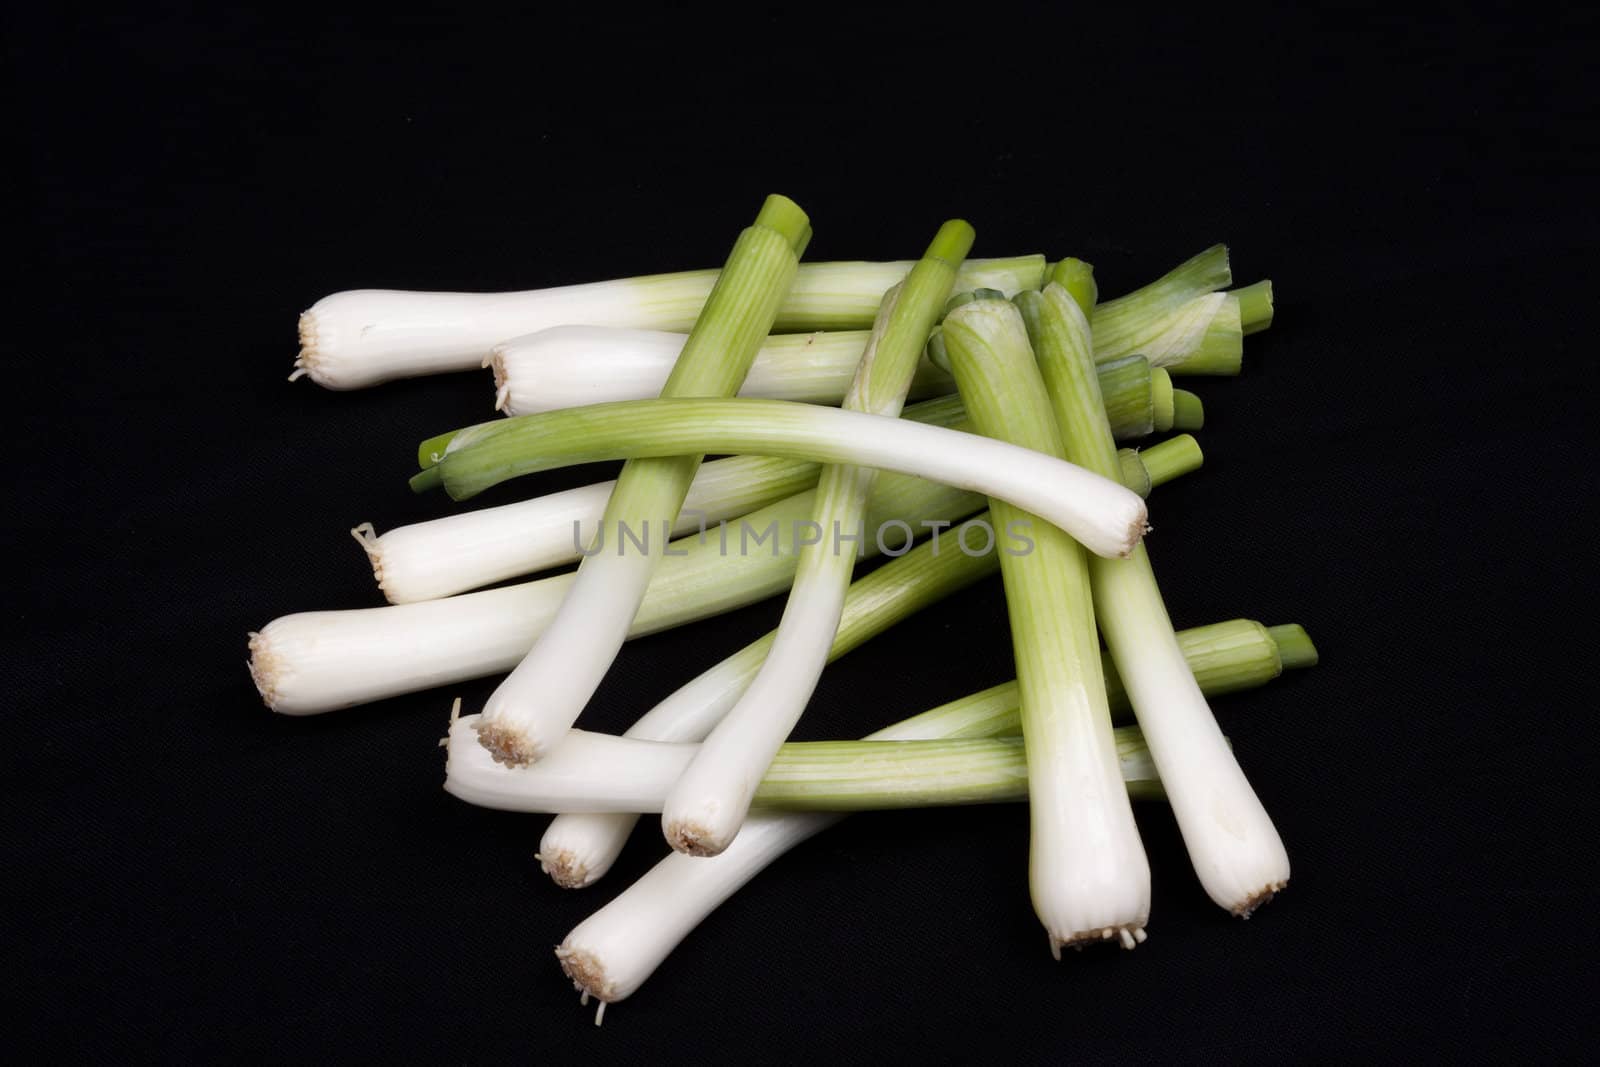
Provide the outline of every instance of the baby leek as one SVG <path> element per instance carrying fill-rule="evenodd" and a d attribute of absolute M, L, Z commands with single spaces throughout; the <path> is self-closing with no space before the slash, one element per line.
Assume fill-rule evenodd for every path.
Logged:
<path fill-rule="evenodd" d="M 1177 643 L 1145 550 L 1140 546 L 1131 559 L 1109 567 L 1090 561 L 1096 614 L 1158 766 L 1196 871 L 1209 896 L 1228 911 L 1244 917 L 1288 883 L 1289 860 L 1276 830 L 1229 748 Z M 1021 300 L 1068 455 L 1102 472 L 1116 470 L 1113 447 L 1097 393 L 1087 316 L 1063 286 L 1051 284 L 1040 294 Z"/>
<path fill-rule="evenodd" d="M 929 740 L 789 742 L 780 746 L 754 789 L 752 807 L 790 811 L 857 811 L 1012 802 L 1028 798 L 1028 770 L 1020 737 Z M 631 739 L 573 729 L 535 765 L 513 768 L 495 762 L 476 742 L 472 715 L 452 721 L 446 742 L 446 792 L 475 806 L 528 813 L 570 813 L 657 812 L 703 746 Z M 1115 731 L 1120 770 L 1131 796 L 1158 800 L 1160 785 L 1137 727 L 1124 727 Z"/>
<path fill-rule="evenodd" d="M 626 638 L 667 540 L 665 534 L 632 553 L 598 553 L 584 558 L 554 620 L 522 661 L 488 699 L 478 725 L 479 741 L 499 759 L 515 766 L 537 760 L 544 745 L 566 731 L 592 696 Z M 662 392 L 663 397 L 732 396 L 740 386 L 790 286 L 811 233 L 810 221 L 797 205 L 781 196 L 770 196 L 753 224 L 741 233 L 699 315 Z M 636 459 L 625 466 L 612 491 L 597 536 L 620 546 L 624 526 L 636 531 L 669 527 L 676 521 L 703 456 L 694 449 L 685 449 Z"/>
<path fill-rule="evenodd" d="M 509 293 L 461 293 L 354 290 L 325 296 L 299 317 L 300 350 L 291 380 L 304 375 L 329 389 L 351 390 L 402 378 L 479 368 L 500 341 L 552 327 L 581 324 L 684 332 L 694 324 L 720 275 L 717 270 L 701 270 Z M 903 278 L 913 262 L 833 262 L 802 265 L 777 311 L 774 326 L 784 333 L 869 327 L 884 292 Z M 1045 271 L 1045 257 L 1033 255 L 1002 259 L 973 260 L 964 265 L 960 285 L 996 288 L 1009 293 L 1040 287 Z"/>
<path fill-rule="evenodd" d="M 516 338 L 497 346 L 492 357 L 497 409 L 514 416 L 606 402 L 657 397 L 685 338 L 681 334 L 591 326 L 563 326 Z M 841 404 L 865 348 L 870 330 L 773 335 L 765 341 L 738 396 L 833 405 Z M 1147 394 L 1150 363 L 1142 356 L 1127 356 L 1105 363 L 1130 376 L 1126 383 L 1101 382 L 1119 439 L 1142 436 L 1150 430 L 1122 423 L 1111 397 L 1137 383 Z M 954 392 L 954 384 L 947 371 L 924 359 L 918 361 L 908 397 L 925 398 Z"/>
<path fill-rule="evenodd" d="M 458 513 L 377 534 L 369 522 L 351 531 L 367 554 L 381 591 L 391 604 L 405 604 L 448 596 L 576 561 L 593 542 L 615 482 L 609 480 L 502 506 Z M 739 456 L 706 463 L 698 470 L 672 532 L 673 537 L 743 515 L 816 485 L 818 464 L 769 457 Z"/>
<path fill-rule="evenodd" d="M 577 325 L 684 332 L 692 325 L 719 273 L 713 269 L 506 293 L 465 293 L 353 290 L 325 296 L 299 317 L 300 348 L 291 381 L 305 375 L 329 389 L 349 390 L 407 377 L 470 370 L 490 363 L 496 345 L 547 329 Z M 1095 334 L 1106 339 L 1096 356 L 1107 360 L 1142 352 L 1163 365 L 1183 365 L 1195 356 L 1220 305 L 1211 295 L 1231 281 L 1225 245 L 1216 245 L 1140 289 L 1096 307 Z M 905 275 L 913 263 L 899 262 L 834 262 L 801 265 L 774 325 L 783 333 L 863 329 L 871 323 L 882 294 Z M 1040 287 L 1047 269 L 1042 255 L 967 261 L 956 284 L 959 289 L 991 288 L 1010 294 Z M 1266 290 L 1264 310 L 1245 311 L 1245 333 L 1264 328 L 1271 320 L 1270 289 Z M 1234 371 L 1183 369 L 1183 373 L 1238 373 Z M 1208 302 L 1187 310 L 1183 306 L 1198 299 Z"/>
<path fill-rule="evenodd" d="M 1090 475 L 1060 459 L 994 439 L 884 416 L 783 401 L 743 399 L 665 399 L 592 405 L 482 424 L 424 442 L 418 452 L 424 463 L 437 457 L 437 464 L 412 481 L 420 489 L 440 480 L 452 497 L 463 500 L 512 477 L 565 465 L 599 460 L 706 453 L 751 453 L 898 471 L 990 496 L 1020 506 L 1066 531 L 1092 551 L 1118 557 L 1126 555 L 1143 534 L 1145 510 L 1139 497 L 1109 479 Z"/>
<path fill-rule="evenodd" d="M 1027 555 L 1001 555 L 1001 570 L 1011 628 L 1029 770 L 1031 832 L 1029 884 L 1035 911 L 1046 929 L 1052 953 L 1059 959 L 1060 947 L 1116 938 L 1128 949 L 1143 941 L 1150 905 L 1150 871 L 1118 767 L 1094 621 L 1085 553 L 1067 537 L 1005 501 L 990 500 L 997 526 L 1029 525 L 1036 547 Z M 999 293 L 979 293 L 947 314 L 940 337 L 970 417 L 978 430 L 1046 454 L 1065 454 L 1020 312 Z"/>
<path fill-rule="evenodd" d="M 695 855 L 713 855 L 723 850 L 737 832 L 767 766 L 805 710 L 829 656 L 860 545 L 857 538 L 845 550 L 840 533 L 864 539 L 866 502 L 878 472 L 873 468 L 830 463 L 820 474 L 813 524 L 822 534 L 817 543 L 802 546 L 794 584 L 769 652 L 747 691 L 714 727 L 667 796 L 662 812 L 663 833 L 674 849 Z M 975 235 L 967 222 L 947 221 L 903 282 L 888 291 L 844 402 L 844 409 L 893 418 L 899 416 L 929 334 L 936 323 Z"/>

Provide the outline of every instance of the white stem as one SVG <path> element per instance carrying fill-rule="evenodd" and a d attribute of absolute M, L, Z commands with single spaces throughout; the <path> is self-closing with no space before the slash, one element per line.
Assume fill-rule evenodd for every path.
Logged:
<path fill-rule="evenodd" d="M 368 523 L 352 531 L 370 558 L 379 587 L 391 603 L 400 604 L 440 598 L 573 562 L 592 541 L 615 482 L 607 481 L 497 507 L 459 513 L 397 528 L 377 537 Z M 819 465 L 796 460 L 741 456 L 702 464 L 672 532 L 676 536 L 746 514 L 814 485 Z"/>
<path fill-rule="evenodd" d="M 614 557 L 591 557 L 575 572 L 574 581 L 552 621 L 525 656 L 487 699 L 478 727 L 480 744 L 496 758 L 518 766 L 542 759 L 552 745 L 561 739 L 593 696 L 625 641 L 662 556 L 659 548 L 653 552 L 620 552 Z"/>
<path fill-rule="evenodd" d="M 400 378 L 480 368 L 501 341 L 555 326 L 579 324 L 685 331 L 691 329 L 720 271 L 701 270 L 517 292 L 463 293 L 357 290 L 335 293 L 318 301 L 300 317 L 300 353 L 295 368 L 329 389 L 354 389 Z M 857 328 L 869 325 L 883 292 L 903 278 L 913 261 L 804 263 L 778 313 L 776 328 L 783 330 Z M 1045 265 L 1041 256 L 969 261 L 961 277 L 965 288 L 988 287 L 1011 292 L 1039 286 Z"/>
<path fill-rule="evenodd" d="M 521 585 L 421 603 L 365 609 L 306 612 L 280 617 L 250 636 L 250 671 L 264 702 L 274 711 L 294 715 L 317 714 L 510 669 L 526 652 L 554 616 L 572 579 L 570 575 L 560 575 Z M 752 589 L 751 601 L 764 594 Z"/>
<path fill-rule="evenodd" d="M 608 1003 L 621 1000 L 634 993 L 690 931 L 751 878 L 788 850 L 843 817 L 835 814 L 752 815 L 730 847 L 715 858 L 698 858 L 673 852 L 603 908 L 573 929 L 555 951 L 561 965 L 578 989 Z"/>
<path fill-rule="evenodd" d="M 777 749 L 798 722 L 826 664 L 856 556 L 853 545 L 847 552 L 810 546 L 802 551 L 795 583 L 766 660 L 744 694 L 708 736 L 696 758 L 676 784 L 663 809 L 662 830 L 674 850 L 697 856 L 715 855 L 725 849 L 745 819 L 758 784 Z M 839 501 L 843 506 L 827 509 L 832 520 L 842 520 L 846 529 L 854 528 L 874 472 L 858 468 L 830 466 L 825 470 L 818 498 Z M 851 488 L 830 493 L 830 483 Z"/>
<path fill-rule="evenodd" d="M 496 761 L 477 741 L 477 715 L 453 718 L 446 743 L 446 791 L 469 804 L 508 811 L 597 813 L 658 811 L 667 791 L 694 754 L 694 746 L 625 739 L 573 728 L 536 763 L 525 767 L 509 767 Z"/>
<path fill-rule="evenodd" d="M 668 456 L 722 451 L 782 456 L 898 472 L 1002 500 L 1056 525 L 1097 555 L 1125 558 L 1142 537 L 1147 523 L 1144 500 L 1124 486 L 1056 457 L 980 435 L 879 415 L 789 402 L 731 399 L 662 399 L 571 409 L 464 429 L 449 442 L 441 466 L 445 486 L 463 496 L 504 478 L 586 458 Z M 582 439 L 567 444 L 547 439 L 552 427 L 582 424 Z M 493 457 L 493 478 L 481 478 L 485 465 L 469 454 L 480 447 Z"/>
<path fill-rule="evenodd" d="M 668 332 L 585 326 L 561 326 L 510 340 L 495 347 L 492 358 L 499 409 L 512 416 L 611 401 L 657 397 L 686 336 Z M 738 396 L 838 405 L 848 390 L 871 332 L 861 330 L 772 335 L 764 343 Z M 909 395 L 914 399 L 942 395 L 955 391 L 949 375 L 923 358 L 918 364 Z"/>
<path fill-rule="evenodd" d="M 1290 873 L 1289 858 L 1279 835 L 1223 735 L 1178 642 L 1142 545 L 1131 560 L 1111 564 L 1091 559 L 1096 611 L 1103 633 L 1160 772 L 1197 875 L 1213 901 L 1243 918 L 1286 886 Z"/>

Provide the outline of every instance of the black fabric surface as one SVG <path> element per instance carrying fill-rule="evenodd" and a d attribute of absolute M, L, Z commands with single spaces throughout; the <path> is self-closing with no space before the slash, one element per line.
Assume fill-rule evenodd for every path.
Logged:
<path fill-rule="evenodd" d="M 6 516 L 3 805 L 5 1046 L 53 1059 L 514 1061 L 1211 1060 L 1578 1055 L 1592 1048 L 1595 890 L 1586 838 L 1594 819 L 1593 656 L 1595 113 L 1583 72 L 1595 26 L 1523 9 L 1494 16 L 1274 15 L 1204 7 L 1149 20 L 1010 6 L 881 16 L 751 8 L 726 25 L 683 11 L 352 17 L 158 11 L 108 18 L 13 10 L 7 19 L 15 289 L 5 344 L 11 481 Z M 1242 616 L 1307 625 L 1323 663 L 1215 708 L 1292 852 L 1292 888 L 1247 924 L 1229 919 L 1201 893 L 1167 810 L 1138 811 L 1155 879 L 1150 941 L 1135 952 L 1092 951 L 1053 963 L 1027 897 L 1024 807 L 860 816 L 788 855 L 717 912 L 597 1032 L 550 956 L 551 945 L 664 852 L 652 819 L 601 886 L 558 891 L 531 858 L 545 820 L 476 811 L 443 794 L 439 739 L 452 694 L 476 706 L 493 680 L 305 720 L 264 711 L 244 669 L 245 633 L 286 612 L 381 603 L 347 527 L 368 519 L 385 530 L 453 506 L 406 490 L 417 439 L 486 416 L 487 374 L 457 375 L 344 394 L 288 383 L 295 313 L 340 288 L 513 289 L 716 264 L 769 190 L 793 195 L 815 220 L 809 259 L 912 257 L 945 216 L 969 217 L 983 254 L 1075 254 L 1096 263 L 1103 295 L 1126 292 L 1215 240 L 1230 242 L 1237 280 L 1274 279 L 1278 320 L 1248 343 L 1242 378 L 1184 382 L 1206 402 L 1205 469 L 1158 492 L 1150 550 L 1178 626 Z M 878 639 L 828 670 L 798 737 L 850 737 L 1011 675 L 1003 601 L 993 580 Z M 778 601 L 629 645 L 582 722 L 609 731 L 777 620 Z M 593 469 L 527 479 L 482 498 L 489 505 L 592 479 Z"/>

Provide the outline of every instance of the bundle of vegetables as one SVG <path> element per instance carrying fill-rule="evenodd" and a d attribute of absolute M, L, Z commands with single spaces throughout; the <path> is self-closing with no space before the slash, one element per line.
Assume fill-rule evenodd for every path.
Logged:
<path fill-rule="evenodd" d="M 1032 819 L 1029 889 L 1052 950 L 1102 941 L 1136 947 L 1150 922 L 1150 873 L 1129 800 L 1162 800 L 1172 807 L 1201 885 L 1220 906 L 1244 918 L 1288 883 L 1288 856 L 1206 701 L 1317 661 L 1304 629 L 1240 619 L 1174 632 L 1144 547 L 1149 492 L 1201 465 L 1199 445 L 1185 432 L 1135 452 L 1116 443 L 1203 425 L 1200 398 L 1172 385 L 1172 375 L 1238 373 L 1244 336 L 1271 323 L 1271 283 L 1232 289 L 1226 248 L 1214 245 L 1138 291 L 1101 304 L 1089 265 L 1034 256 L 971 261 L 972 227 L 947 221 L 917 262 L 800 264 L 811 222 L 791 200 L 770 196 L 720 269 L 509 294 L 349 292 L 326 297 L 303 315 L 296 373 L 338 390 L 453 369 L 493 368 L 496 407 L 511 416 L 424 440 L 412 486 L 464 499 L 519 475 L 594 460 L 627 460 L 616 480 L 378 533 L 368 523 L 355 530 L 390 607 L 286 615 L 251 636 L 251 672 L 268 706 L 307 715 L 509 671 L 480 712 L 450 715 L 445 790 L 482 807 L 553 814 L 537 857 L 558 886 L 588 887 L 609 871 L 641 813 L 660 813 L 670 855 L 568 935 L 556 955 L 580 991 L 604 1005 L 629 996 L 703 917 L 784 851 L 854 810 L 1028 800 Z M 1000 572 L 1018 677 L 850 741 L 788 742 L 826 665 L 933 602 Z M 787 590 L 780 625 L 663 698 L 619 738 L 576 729 L 578 719 L 627 638 L 699 620 Z M 577 562 L 576 570 L 491 589 L 482 587 Z M 892 558 L 857 578 L 856 564 L 877 554 Z"/>

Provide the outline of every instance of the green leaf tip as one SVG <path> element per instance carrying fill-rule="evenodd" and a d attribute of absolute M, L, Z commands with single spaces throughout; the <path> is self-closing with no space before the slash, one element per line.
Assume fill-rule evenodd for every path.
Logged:
<path fill-rule="evenodd" d="M 443 486 L 442 471 L 438 465 L 433 465 L 421 471 L 409 479 L 409 484 L 413 492 L 419 495 L 439 488 Z"/>
<path fill-rule="evenodd" d="M 1196 430 L 1204 427 L 1204 410 L 1201 398 L 1195 393 L 1181 389 L 1174 389 L 1172 394 L 1173 404 L 1173 413 L 1172 428 L 1179 430 Z"/>
<path fill-rule="evenodd" d="M 1203 463 L 1203 452 L 1197 440 L 1187 433 L 1177 435 L 1154 446 L 1142 450 L 1139 455 L 1153 488 L 1161 485 L 1200 468 Z"/>
<path fill-rule="evenodd" d="M 1285 624 L 1266 628 L 1268 633 L 1277 646 L 1282 667 L 1287 670 L 1315 666 L 1319 661 L 1319 655 L 1306 630 L 1300 624 Z"/>
<path fill-rule="evenodd" d="M 1238 299 L 1243 332 L 1247 335 L 1264 330 L 1272 324 L 1274 311 L 1274 294 L 1271 279 L 1265 279 L 1256 283 L 1232 291 L 1232 295 Z"/>
<path fill-rule="evenodd" d="M 1050 273 L 1049 281 L 1062 286 L 1086 315 L 1091 313 L 1098 299 L 1098 288 L 1094 277 L 1093 266 L 1081 260 L 1069 257 L 1055 264 Z"/>
<path fill-rule="evenodd" d="M 958 268 L 969 253 L 976 238 L 975 229 L 963 219 L 952 219 L 944 222 L 924 253 L 924 258 L 934 258 L 943 260 Z"/>
<path fill-rule="evenodd" d="M 808 214 L 793 201 L 782 194 L 771 194 L 766 199 L 753 225 L 775 231 L 787 241 L 798 257 L 803 253 L 810 240 L 812 232 Z"/>
<path fill-rule="evenodd" d="M 417 456 L 419 467 L 425 469 L 435 466 L 441 459 L 449 443 L 460 431 L 454 430 L 449 432 L 426 439 L 419 444 Z"/>

